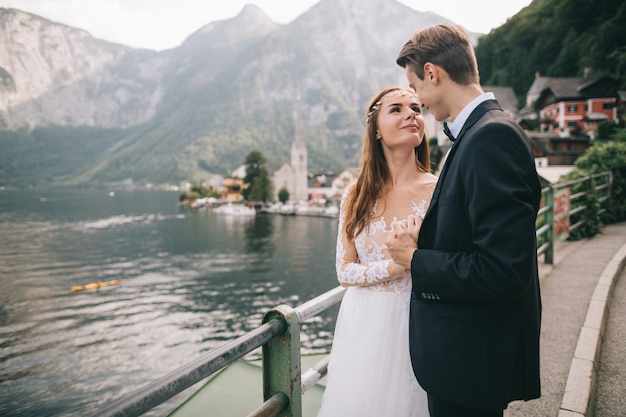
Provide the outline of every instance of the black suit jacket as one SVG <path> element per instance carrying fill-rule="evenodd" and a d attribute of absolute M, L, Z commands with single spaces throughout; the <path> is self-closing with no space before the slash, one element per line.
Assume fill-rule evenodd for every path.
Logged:
<path fill-rule="evenodd" d="M 423 222 L 411 266 L 413 288 L 410 318 L 410 350 L 414 371 L 420 383 L 426 391 L 442 399 L 472 408 L 504 409 L 511 400 L 536 398 L 540 396 L 539 345 L 541 305 L 537 266 L 535 222 L 541 196 L 541 188 L 526 134 L 500 107 L 496 100 L 489 100 L 480 104 L 469 117 L 449 153 Z"/>

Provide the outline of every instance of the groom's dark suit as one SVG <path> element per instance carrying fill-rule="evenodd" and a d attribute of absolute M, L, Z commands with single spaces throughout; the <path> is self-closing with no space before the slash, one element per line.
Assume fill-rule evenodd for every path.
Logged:
<path fill-rule="evenodd" d="M 419 382 L 429 394 L 466 407 L 480 409 L 504 409 L 511 400 L 537 398 L 540 394 L 539 363 L 539 344 L 541 305 L 537 266 L 535 224 L 541 193 L 541 189 L 526 135 L 516 123 L 502 111 L 496 100 L 489 100 L 480 104 L 470 115 L 449 153 L 421 228 L 411 267 L 413 282 L 410 322 L 410 348 L 413 367 Z"/>

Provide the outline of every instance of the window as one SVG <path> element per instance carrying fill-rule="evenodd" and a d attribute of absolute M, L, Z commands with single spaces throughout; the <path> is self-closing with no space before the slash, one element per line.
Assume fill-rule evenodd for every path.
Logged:
<path fill-rule="evenodd" d="M 568 112 L 571 113 L 576 113 L 578 110 L 578 105 L 568 105 Z"/>
<path fill-rule="evenodd" d="M 603 104 L 603 110 L 612 110 L 614 107 L 614 103 L 610 102 L 606 102 L 604 103 Z"/>
<path fill-rule="evenodd" d="M 578 127 L 578 123 L 575 121 L 569 121 L 568 123 L 568 127 L 573 128 L 574 128 Z"/>

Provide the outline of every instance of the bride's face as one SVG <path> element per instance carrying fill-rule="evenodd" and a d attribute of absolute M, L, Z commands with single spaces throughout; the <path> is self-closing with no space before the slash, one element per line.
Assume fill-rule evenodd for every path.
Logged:
<path fill-rule="evenodd" d="M 420 145 L 423 139 L 425 124 L 421 111 L 421 105 L 415 94 L 404 90 L 396 90 L 389 93 L 382 98 L 377 119 L 377 139 L 381 140 L 386 147 L 393 148 L 399 146 L 414 148 Z"/>

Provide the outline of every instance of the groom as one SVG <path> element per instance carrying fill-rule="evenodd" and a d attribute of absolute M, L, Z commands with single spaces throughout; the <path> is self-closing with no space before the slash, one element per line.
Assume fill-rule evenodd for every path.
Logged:
<path fill-rule="evenodd" d="M 526 134 L 501 108 L 492 93 L 484 93 L 480 85 L 476 58 L 468 35 L 462 28 L 452 25 L 436 25 L 417 31 L 401 50 L 397 62 L 405 71 L 409 82 L 421 101 L 439 121 L 451 120 L 451 125 L 445 127 L 454 142 L 440 176 L 416 243 L 407 227 L 397 224 L 387 244 L 393 260 L 411 270 L 413 288 L 409 325 L 411 360 L 418 380 L 427 393 L 431 417 L 500 417 L 510 401 L 531 399 L 540 397 L 539 345 L 541 305 L 537 265 L 535 223 L 541 195 L 541 189 Z"/>

